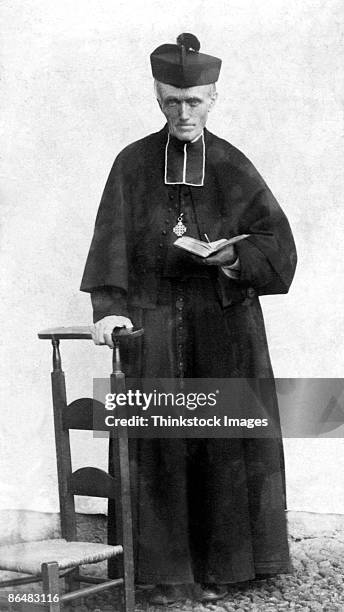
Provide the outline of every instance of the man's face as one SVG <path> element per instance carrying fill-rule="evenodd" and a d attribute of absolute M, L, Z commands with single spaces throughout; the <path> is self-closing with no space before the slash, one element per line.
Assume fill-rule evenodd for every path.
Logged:
<path fill-rule="evenodd" d="M 180 89 L 168 84 L 158 83 L 157 86 L 159 97 L 158 101 L 161 109 L 167 120 L 170 134 L 183 141 L 191 141 L 197 137 L 202 131 L 206 123 L 209 111 L 215 102 L 217 96 L 213 85 L 207 85 L 197 86 L 186 89 Z"/>

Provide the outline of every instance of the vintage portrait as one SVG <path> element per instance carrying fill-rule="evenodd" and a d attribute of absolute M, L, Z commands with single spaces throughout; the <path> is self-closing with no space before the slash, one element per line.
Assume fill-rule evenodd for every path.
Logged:
<path fill-rule="evenodd" d="M 169 7 L 160 2 L 37 2 L 3 2 L 2 112 L 4 136 L 2 186 L 3 232 L 3 364 L 1 425 L 0 610 L 100 611 L 145 609 L 222 610 L 343 610 L 344 521 L 343 458 L 344 407 L 342 376 L 342 208 L 339 196 L 342 179 L 342 72 L 340 56 L 343 10 L 339 2 L 279 0 L 260 5 L 252 0 L 178 3 Z"/>

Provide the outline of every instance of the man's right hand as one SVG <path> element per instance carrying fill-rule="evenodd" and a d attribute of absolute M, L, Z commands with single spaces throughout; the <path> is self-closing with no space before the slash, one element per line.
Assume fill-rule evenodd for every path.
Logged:
<path fill-rule="evenodd" d="M 112 335 L 113 329 L 116 327 L 124 327 L 128 329 L 133 329 L 133 324 L 129 318 L 122 316 L 114 315 L 106 316 L 90 327 L 91 332 L 93 341 L 97 345 L 107 345 L 111 348 L 113 348 Z"/>

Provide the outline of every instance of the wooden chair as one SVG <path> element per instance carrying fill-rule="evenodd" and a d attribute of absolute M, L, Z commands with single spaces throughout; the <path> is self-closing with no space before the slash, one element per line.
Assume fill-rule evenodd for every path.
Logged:
<path fill-rule="evenodd" d="M 60 612 L 62 604 L 109 588 L 121 586 L 123 590 L 125 612 L 134 612 L 135 602 L 132 527 L 128 444 L 126 427 L 114 428 L 110 433 L 110 443 L 112 447 L 112 471 L 115 477 L 104 471 L 93 467 L 84 467 L 72 472 L 69 429 L 92 430 L 95 410 L 104 411 L 103 404 L 90 398 L 78 399 L 67 405 L 65 379 L 62 368 L 59 346 L 61 339 L 92 339 L 89 327 L 50 328 L 37 334 L 40 339 L 50 339 L 53 347 L 53 370 L 51 375 L 60 509 L 62 538 L 0 546 L 0 569 L 28 574 L 28 577 L 0 582 L 0 588 L 42 581 L 43 591 L 42 599 L 50 612 Z M 110 545 L 77 541 L 74 495 L 83 495 L 107 498 L 116 502 L 116 532 L 121 534 L 121 543 Z M 94 563 L 119 556 L 123 559 L 123 577 L 105 581 L 101 578 L 80 575 L 79 565 Z M 121 329 L 113 331 L 113 371 L 111 375 L 111 392 L 125 392 L 125 376 L 121 369 L 119 340 L 124 336 L 135 338 L 143 334 L 143 329 L 132 331 Z M 66 593 L 60 594 L 59 580 L 65 577 Z M 80 588 L 80 583 L 88 583 L 93 585 Z"/>

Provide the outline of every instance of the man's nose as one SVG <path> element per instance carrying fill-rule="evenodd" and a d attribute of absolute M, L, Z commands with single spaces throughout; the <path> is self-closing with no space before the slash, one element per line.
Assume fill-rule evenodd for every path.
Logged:
<path fill-rule="evenodd" d="M 180 119 L 185 120 L 189 119 L 190 111 L 189 105 L 185 102 L 181 102 L 179 106 L 179 115 Z"/>

